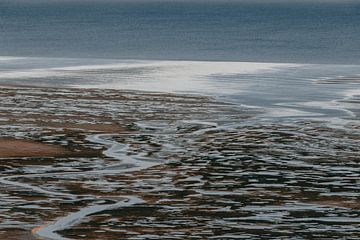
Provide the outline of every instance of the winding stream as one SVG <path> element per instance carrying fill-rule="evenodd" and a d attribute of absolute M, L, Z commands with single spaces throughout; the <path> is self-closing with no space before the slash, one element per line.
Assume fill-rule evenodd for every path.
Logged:
<path fill-rule="evenodd" d="M 55 232 L 69 228 L 78 223 L 84 218 L 90 215 L 107 210 L 135 205 L 143 202 L 143 200 L 136 196 L 121 196 L 122 200 L 111 204 L 92 205 L 81 209 L 77 212 L 71 214 L 59 219 L 55 222 L 42 227 L 33 228 L 32 233 L 36 236 L 42 237 L 47 239 L 62 240 L 69 239 L 63 237 Z M 108 148 L 102 153 L 107 157 L 119 160 L 126 168 L 117 170 L 111 170 L 111 168 L 119 165 L 109 166 L 110 170 L 106 170 L 82 172 L 80 174 L 102 174 L 110 173 L 112 174 L 117 173 L 137 171 L 156 166 L 162 162 L 156 161 L 148 161 L 140 160 L 137 158 L 126 155 L 126 151 L 128 146 L 109 139 L 112 137 L 120 136 L 120 134 L 95 134 L 87 137 L 86 140 L 93 143 L 106 146 Z M 46 190 L 42 188 L 28 184 L 16 182 L 15 179 L 23 177 L 29 178 L 34 177 L 42 177 L 46 176 L 79 174 L 79 172 L 71 173 L 67 172 L 65 173 L 55 173 L 20 175 L 16 175 L 0 178 L 0 183 L 31 190 L 33 192 L 53 196 L 65 197 L 75 199 L 81 197 L 87 197 L 85 196 L 80 196 L 67 193 Z"/>

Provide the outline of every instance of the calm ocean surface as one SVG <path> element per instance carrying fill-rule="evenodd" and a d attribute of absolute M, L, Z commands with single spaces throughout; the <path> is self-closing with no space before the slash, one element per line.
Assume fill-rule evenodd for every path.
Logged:
<path fill-rule="evenodd" d="M 41 0 L 0 0 L 0 56 L 36 56 L 85 58 L 158 59 L 165 60 L 203 60 L 274 62 L 360 64 L 360 1 L 240 1 L 180 1 L 143 0 L 138 1 L 108 0 L 103 1 L 97 0 L 86 1 L 74 0 L 45 1 Z"/>

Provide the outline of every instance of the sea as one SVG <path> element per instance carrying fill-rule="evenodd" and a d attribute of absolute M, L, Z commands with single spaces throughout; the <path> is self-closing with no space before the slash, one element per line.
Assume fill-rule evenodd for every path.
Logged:
<path fill-rule="evenodd" d="M 0 53 L 4 56 L 19 56 L 81 58 L 181 60 L 225 61 L 248 62 L 315 63 L 360 64 L 359 53 L 360 39 L 359 35 L 360 1 L 335 0 L 205 0 L 32 0 L 0 0 Z"/>

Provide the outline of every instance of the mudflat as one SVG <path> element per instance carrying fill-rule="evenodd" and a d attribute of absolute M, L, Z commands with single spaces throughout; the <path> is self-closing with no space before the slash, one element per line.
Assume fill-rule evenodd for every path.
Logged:
<path fill-rule="evenodd" d="M 275 120 L 262 118 L 263 110 L 219 102 L 207 97 L 197 96 L 99 89 L 67 89 L 20 87 L 0 87 L 0 239 L 115 239 L 219 239 L 237 236 L 280 238 L 307 238 L 315 234 L 320 238 L 356 238 L 360 233 L 359 209 L 360 197 L 358 191 L 360 148 L 360 134 L 358 121 L 350 120 L 340 128 L 322 120 L 302 119 Z"/>
<path fill-rule="evenodd" d="M 62 156 L 70 154 L 72 152 L 63 147 L 46 144 L 29 140 L 12 139 L 4 139 L 0 139 L 0 158 L 15 157 L 51 157 Z"/>

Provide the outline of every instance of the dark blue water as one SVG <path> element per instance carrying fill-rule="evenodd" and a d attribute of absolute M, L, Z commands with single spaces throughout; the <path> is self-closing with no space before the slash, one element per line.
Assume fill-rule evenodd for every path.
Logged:
<path fill-rule="evenodd" d="M 213 60 L 316 63 L 360 64 L 360 1 L 245 1 L 102 1 L 98 0 L 86 1 L 44 1 L 34 0 L 24 1 L 16 0 L 8 1 L 0 0 L 0 55 L 23 56 L 80 57 L 103 58 L 140 59 Z"/>

